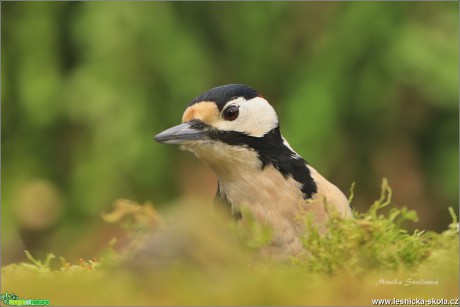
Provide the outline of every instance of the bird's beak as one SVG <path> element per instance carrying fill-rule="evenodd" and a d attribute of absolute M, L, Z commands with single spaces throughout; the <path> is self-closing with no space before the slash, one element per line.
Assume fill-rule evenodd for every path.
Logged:
<path fill-rule="evenodd" d="M 170 128 L 154 136 L 154 140 L 160 143 L 169 144 L 184 144 L 207 139 L 207 131 L 206 126 L 195 121 L 189 121 Z"/>

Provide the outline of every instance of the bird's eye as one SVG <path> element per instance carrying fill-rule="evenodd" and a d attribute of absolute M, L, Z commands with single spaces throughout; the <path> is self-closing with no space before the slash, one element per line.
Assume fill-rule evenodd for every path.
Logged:
<path fill-rule="evenodd" d="M 237 106 L 233 105 L 224 110 L 223 116 L 225 120 L 232 121 L 236 119 L 238 117 L 239 113 L 239 109 Z"/>

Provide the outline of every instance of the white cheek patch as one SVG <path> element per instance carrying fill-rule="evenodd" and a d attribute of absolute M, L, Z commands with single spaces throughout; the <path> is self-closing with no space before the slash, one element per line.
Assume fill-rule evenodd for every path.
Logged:
<path fill-rule="evenodd" d="M 223 112 L 230 105 L 235 105 L 239 107 L 239 117 L 233 121 L 228 121 L 222 118 L 222 119 L 212 125 L 217 129 L 225 131 L 235 131 L 242 132 L 254 137 L 261 137 L 273 129 L 278 125 L 278 118 L 276 113 L 272 106 L 262 97 L 257 97 L 246 101 L 244 98 L 238 98 L 227 103 L 223 109 Z"/>

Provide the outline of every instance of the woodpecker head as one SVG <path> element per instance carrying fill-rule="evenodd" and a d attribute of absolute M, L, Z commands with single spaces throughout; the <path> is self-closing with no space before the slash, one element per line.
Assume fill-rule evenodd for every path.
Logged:
<path fill-rule="evenodd" d="M 261 141 L 270 132 L 278 132 L 272 136 L 278 136 L 276 143 L 282 142 L 279 130 L 278 118 L 272 106 L 255 90 L 245 85 L 230 84 L 217 87 L 206 92 L 192 100 L 187 107 L 183 115 L 181 124 L 166 130 L 155 136 L 156 141 L 168 144 L 180 144 L 181 148 L 191 151 L 200 158 L 204 160 L 217 172 L 219 172 L 218 167 L 240 164 L 234 158 L 240 160 L 255 149 L 252 143 Z M 270 143 L 276 142 L 273 139 Z"/>
<path fill-rule="evenodd" d="M 193 99 L 184 112 L 182 119 L 182 124 L 171 128 L 155 136 L 155 140 L 162 143 L 187 145 L 208 143 L 221 141 L 220 138 L 233 133 L 259 138 L 278 127 L 278 118 L 272 106 L 260 95 L 253 89 L 247 86 L 243 85 L 230 84 L 214 88 Z"/>
<path fill-rule="evenodd" d="M 204 93 L 191 101 L 183 114 L 182 123 L 158 134 L 153 138 L 158 142 L 168 144 L 180 144 L 181 148 L 191 151 L 198 157 L 202 159 L 216 172 L 219 177 L 241 177 L 246 172 L 250 172 L 256 169 L 262 169 L 271 164 L 286 177 L 290 176 L 303 185 L 301 189 L 308 198 L 316 191 L 316 186 L 311 178 L 304 159 L 295 153 L 280 133 L 278 117 L 272 106 L 255 90 L 245 85 L 231 84 L 216 87 Z"/>

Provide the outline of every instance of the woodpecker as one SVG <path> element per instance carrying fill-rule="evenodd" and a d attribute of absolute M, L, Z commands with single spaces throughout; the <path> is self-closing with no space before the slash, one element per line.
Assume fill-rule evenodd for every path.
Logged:
<path fill-rule="evenodd" d="M 188 104 L 182 117 L 182 123 L 158 134 L 153 138 L 159 143 L 180 145 L 182 150 L 188 150 L 201 159 L 215 172 L 218 178 L 218 187 L 216 198 L 230 207 L 232 213 L 240 218 L 242 210 L 249 211 L 258 223 L 269 226 L 272 230 L 271 242 L 265 249 L 264 253 L 271 255 L 286 256 L 297 255 L 304 252 L 300 238 L 305 232 L 306 216 L 311 216 L 313 222 L 322 230 L 332 211 L 336 212 L 344 218 L 352 216 L 347 198 L 336 186 L 328 181 L 295 152 L 281 134 L 279 120 L 274 108 L 255 90 L 243 84 L 230 84 L 213 88 L 195 98 Z"/>

